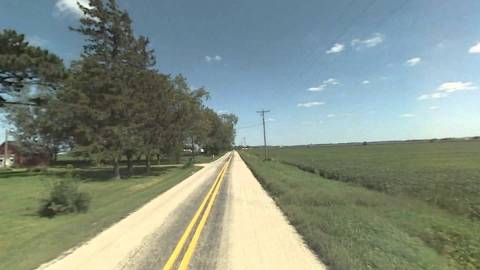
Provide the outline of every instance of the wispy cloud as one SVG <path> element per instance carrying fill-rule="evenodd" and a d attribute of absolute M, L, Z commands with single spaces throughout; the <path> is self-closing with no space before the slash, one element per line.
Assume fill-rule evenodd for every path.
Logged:
<path fill-rule="evenodd" d="M 357 48 L 357 49 L 366 48 L 371 48 L 376 46 L 384 42 L 384 35 L 383 35 L 379 33 L 373 33 L 369 38 L 363 39 L 359 39 L 357 38 L 352 40 L 351 42 L 351 46 Z"/>
<path fill-rule="evenodd" d="M 333 78 L 329 78 L 329 79 L 323 81 L 320 85 L 313 87 L 308 88 L 308 91 L 312 91 L 314 92 L 321 91 L 325 90 L 328 86 L 338 85 L 339 84 L 338 80 L 337 80 Z"/>
<path fill-rule="evenodd" d="M 429 109 L 432 110 L 436 110 L 440 108 L 437 106 L 430 106 Z"/>
<path fill-rule="evenodd" d="M 471 54 L 476 54 L 480 53 L 480 42 L 478 42 L 478 43 L 471 47 L 468 52 Z"/>
<path fill-rule="evenodd" d="M 265 120 L 268 122 L 274 122 L 277 120 L 273 118 L 269 118 Z"/>
<path fill-rule="evenodd" d="M 28 41 L 31 45 L 40 47 L 44 48 L 48 46 L 50 43 L 49 41 L 38 36 L 34 35 L 29 37 L 28 36 Z"/>
<path fill-rule="evenodd" d="M 81 4 L 82 6 L 89 7 L 89 1 L 87 0 L 57 0 L 55 4 L 55 7 L 58 14 L 63 15 L 73 15 L 77 17 L 81 17 L 83 14 L 79 7 L 78 6 L 77 2 Z"/>
<path fill-rule="evenodd" d="M 213 61 L 218 62 L 222 61 L 222 57 L 218 55 L 212 56 L 207 56 L 209 55 L 205 56 L 205 61 L 207 62 L 211 62 Z"/>
<path fill-rule="evenodd" d="M 405 113 L 400 115 L 399 116 L 403 118 L 408 118 L 415 117 L 415 115 L 411 113 Z"/>
<path fill-rule="evenodd" d="M 341 52 L 345 49 L 345 45 L 338 43 L 337 43 L 333 45 L 330 49 L 326 51 L 326 54 L 340 53 Z"/>
<path fill-rule="evenodd" d="M 335 114 L 329 114 L 328 113 L 327 118 L 331 118 L 335 117 Z"/>
<path fill-rule="evenodd" d="M 366 85 L 364 84 L 368 84 L 372 83 L 368 80 L 363 80 L 365 81 L 362 81 L 362 84 Z"/>
<path fill-rule="evenodd" d="M 421 64 L 422 59 L 419 57 L 414 57 L 416 58 L 412 58 L 405 61 L 405 65 L 412 67 L 418 65 L 420 62 Z"/>
<path fill-rule="evenodd" d="M 297 104 L 297 107 L 303 107 L 308 108 L 316 106 L 324 105 L 325 104 L 324 102 L 313 101 L 309 102 L 301 103 Z"/>
<path fill-rule="evenodd" d="M 423 94 L 417 97 L 417 100 L 421 100 L 434 99 L 443 98 L 447 97 L 452 94 L 459 91 L 475 90 L 479 88 L 471 82 L 463 82 L 459 81 L 457 82 L 447 82 L 440 85 L 431 93 L 427 94 Z"/>

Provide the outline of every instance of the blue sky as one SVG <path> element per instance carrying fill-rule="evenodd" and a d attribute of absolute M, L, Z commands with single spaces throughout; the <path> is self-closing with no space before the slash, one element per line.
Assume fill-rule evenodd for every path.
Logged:
<path fill-rule="evenodd" d="M 338 0 L 334 1 L 306 0 L 300 1 L 266 0 L 261 1 L 245 0 L 230 1 L 214 0 L 195 1 L 175 0 L 120 0 L 120 5 L 128 10 L 133 20 L 136 33 L 149 36 L 157 55 L 158 69 L 165 73 L 184 74 L 193 87 L 205 86 L 211 93 L 210 106 L 218 111 L 234 113 L 239 116 L 237 143 L 242 143 L 245 136 L 247 144 L 262 144 L 261 120 L 256 111 L 263 108 L 272 110 L 267 115 L 267 134 L 270 143 L 279 145 L 480 135 L 480 0 L 447 1 L 429 0 Z M 78 57 L 82 44 L 82 37 L 66 28 L 77 24 L 79 14 L 72 0 L 60 0 L 36 1 L 0 0 L 0 28 L 13 28 L 27 35 L 32 43 L 45 47 L 69 61 Z"/>

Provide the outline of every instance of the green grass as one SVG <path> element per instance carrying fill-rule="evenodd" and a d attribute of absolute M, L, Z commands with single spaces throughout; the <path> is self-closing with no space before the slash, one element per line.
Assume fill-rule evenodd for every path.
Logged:
<path fill-rule="evenodd" d="M 147 202 L 192 174 L 197 168 L 190 167 L 186 168 L 153 168 L 153 176 L 136 176 L 128 179 L 116 180 L 110 180 L 111 174 L 111 168 L 75 169 L 76 180 L 80 181 L 80 190 L 86 191 L 92 196 L 92 200 L 89 211 L 84 214 L 74 214 L 59 216 L 52 219 L 42 218 L 35 214 L 39 204 L 39 199 L 47 195 L 49 186 L 55 181 L 69 176 L 65 169 L 57 168 L 45 172 L 36 173 L 25 170 L 4 171 L 0 172 L 0 269 L 19 270 L 35 268 L 41 264 L 54 258 L 66 250 L 94 236 L 102 230 L 124 217 Z M 136 168 L 140 173 L 143 168 Z"/>
<path fill-rule="evenodd" d="M 260 157 L 249 152 L 241 152 L 242 157 L 291 222 L 303 236 L 308 244 L 331 269 L 339 270 L 388 269 L 429 269 L 433 270 L 452 269 L 480 269 L 480 224 L 464 217 L 458 216 L 422 201 L 403 196 L 394 196 L 342 182 L 328 180 L 317 175 L 277 161 L 262 161 Z"/>
<path fill-rule="evenodd" d="M 295 165 L 305 170 L 317 173 L 327 178 L 358 184 L 371 189 L 391 194 L 402 194 L 423 200 L 433 205 L 447 210 L 454 214 L 462 215 L 475 219 L 480 219 L 480 141 L 438 142 L 432 143 L 370 144 L 366 146 L 356 145 L 351 145 L 287 147 L 282 148 L 276 147 L 269 150 L 270 157 L 276 160 Z M 259 155 L 263 153 L 261 149 L 251 149 L 250 151 Z"/>

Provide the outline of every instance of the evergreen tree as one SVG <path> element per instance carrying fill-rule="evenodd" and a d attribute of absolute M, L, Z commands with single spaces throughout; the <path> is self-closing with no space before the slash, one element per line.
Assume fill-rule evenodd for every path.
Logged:
<path fill-rule="evenodd" d="M 77 124 L 73 134 L 77 144 L 92 157 L 101 160 L 109 159 L 113 161 L 113 169 L 115 178 L 120 178 L 120 161 L 127 148 L 132 147 L 128 144 L 132 139 L 132 117 L 131 108 L 134 101 L 131 97 L 135 96 L 134 77 L 142 68 L 139 53 L 139 44 L 149 44 L 143 39 L 135 40 L 131 26 L 131 21 L 127 12 L 119 9 L 115 0 L 109 0 L 105 2 L 100 0 L 91 0 L 89 8 L 79 5 L 85 15 L 80 20 L 80 27 L 71 29 L 85 35 L 86 43 L 80 60 L 74 63 L 72 67 L 72 76 L 65 88 L 59 95 L 59 99 L 65 103 L 65 109 L 71 111 L 71 121 Z"/>
<path fill-rule="evenodd" d="M 60 81 L 65 78 L 66 74 L 63 62 L 59 57 L 40 47 L 30 45 L 26 40 L 24 34 L 19 34 L 14 30 L 7 29 L 0 32 L 0 92 L 5 92 L 9 93 L 21 91 L 25 86 L 36 85 L 41 85 L 55 88 Z"/>

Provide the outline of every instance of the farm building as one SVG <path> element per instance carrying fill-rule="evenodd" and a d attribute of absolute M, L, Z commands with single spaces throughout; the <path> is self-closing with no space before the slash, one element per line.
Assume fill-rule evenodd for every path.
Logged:
<path fill-rule="evenodd" d="M 9 167 L 14 166 L 29 166 L 44 165 L 49 163 L 49 155 L 45 153 L 27 153 L 26 151 L 22 151 L 17 142 L 13 141 L 8 141 L 7 147 L 5 145 L 5 142 L 0 145 L 0 167 L 5 167 L 3 166 Z M 5 156 L 5 147 L 7 148 L 7 154 Z M 6 164 L 3 162 L 6 157 Z"/>

